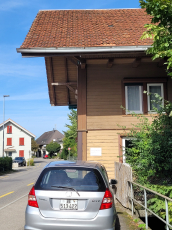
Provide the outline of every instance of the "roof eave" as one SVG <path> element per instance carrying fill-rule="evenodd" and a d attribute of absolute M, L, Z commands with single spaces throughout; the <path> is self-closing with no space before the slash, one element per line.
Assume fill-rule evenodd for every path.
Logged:
<path fill-rule="evenodd" d="M 18 48 L 16 49 L 18 53 L 20 53 L 24 56 L 33 56 L 51 54 L 59 54 L 63 55 L 70 54 L 81 54 L 100 53 L 105 53 L 110 52 L 108 53 L 115 52 L 132 52 L 146 51 L 147 49 L 151 47 L 151 45 L 144 45 L 140 46 L 115 46 L 97 47 L 73 47 L 47 48 Z"/>

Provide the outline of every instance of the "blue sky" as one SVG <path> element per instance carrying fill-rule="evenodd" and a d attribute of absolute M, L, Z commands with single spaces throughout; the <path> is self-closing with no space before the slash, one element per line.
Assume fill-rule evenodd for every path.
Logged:
<path fill-rule="evenodd" d="M 89 0 L 85 1 L 75 0 L 64 0 L 66 1 L 55 0 L 0 0 L 0 78 L 0 123 L 3 123 L 3 95 L 10 95 L 10 97 L 5 100 L 5 119 L 10 118 L 31 132 L 36 135 L 36 139 L 44 132 L 52 130 L 55 126 L 61 133 L 65 128 L 65 123 L 68 123 L 67 114 L 70 112 L 67 107 L 51 107 L 48 94 L 48 90 L 44 58 L 22 58 L 21 55 L 16 52 L 16 48 L 19 48 L 28 32 L 31 25 L 39 10 L 48 9 L 104 9 L 127 8 L 139 8 L 139 0 L 134 0 L 130 1 L 126 0 Z"/>

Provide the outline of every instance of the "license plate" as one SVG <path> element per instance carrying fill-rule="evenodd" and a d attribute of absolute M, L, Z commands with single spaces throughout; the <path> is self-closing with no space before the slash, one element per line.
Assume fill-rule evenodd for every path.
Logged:
<path fill-rule="evenodd" d="M 77 210 L 78 208 L 78 201 L 76 200 L 61 200 L 60 206 L 60 210 Z"/>

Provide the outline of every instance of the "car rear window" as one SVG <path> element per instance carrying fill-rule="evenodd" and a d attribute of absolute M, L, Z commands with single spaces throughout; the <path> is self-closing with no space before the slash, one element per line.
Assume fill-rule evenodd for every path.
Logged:
<path fill-rule="evenodd" d="M 71 187 L 77 190 L 78 191 L 105 191 L 106 187 L 103 179 L 99 171 L 95 169 L 74 167 L 70 168 L 62 167 L 54 168 L 48 168 L 44 169 L 37 181 L 35 185 L 35 189 L 38 190 L 55 190 L 64 189 L 62 188 L 58 188 L 61 187 Z"/>
<path fill-rule="evenodd" d="M 23 160 L 23 158 L 21 157 L 16 157 L 15 160 Z"/>

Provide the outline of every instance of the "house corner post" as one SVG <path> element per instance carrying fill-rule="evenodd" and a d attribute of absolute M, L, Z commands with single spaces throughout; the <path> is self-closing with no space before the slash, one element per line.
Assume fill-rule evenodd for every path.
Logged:
<path fill-rule="evenodd" d="M 87 76 L 86 67 L 82 69 L 80 65 L 78 68 L 78 94 L 77 105 L 78 123 L 78 160 L 87 160 L 87 119 Z"/>

